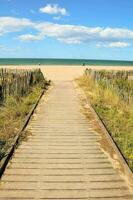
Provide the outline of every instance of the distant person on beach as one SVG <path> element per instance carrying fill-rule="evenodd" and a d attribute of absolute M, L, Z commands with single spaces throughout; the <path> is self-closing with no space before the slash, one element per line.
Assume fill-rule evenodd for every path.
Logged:
<path fill-rule="evenodd" d="M 82 66 L 85 66 L 85 63 L 83 63 Z"/>

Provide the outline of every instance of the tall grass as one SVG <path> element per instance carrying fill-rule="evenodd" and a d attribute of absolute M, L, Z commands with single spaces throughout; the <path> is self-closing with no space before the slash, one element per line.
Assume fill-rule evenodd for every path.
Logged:
<path fill-rule="evenodd" d="M 9 70 L 7 75 L 4 79 L 8 80 L 7 81 L 7 86 L 8 84 L 9 79 L 13 85 L 12 87 L 14 88 L 15 92 L 14 91 L 9 94 L 8 91 L 9 91 L 6 86 L 6 90 L 7 89 L 6 93 L 1 100 L 0 111 L 0 157 L 2 158 L 11 144 L 12 144 L 14 138 L 18 132 L 23 123 L 25 119 L 25 118 L 31 109 L 32 107 L 36 102 L 43 89 L 48 87 L 49 83 L 43 76 L 40 70 L 27 71 L 18 70 L 12 71 Z M 20 83 L 16 78 L 17 77 L 23 80 L 19 86 L 13 82 L 17 83 L 17 81 Z M 24 89 L 22 93 L 17 88 Z M 14 73 L 15 75 L 14 74 L 15 79 L 10 78 Z M 28 80 L 25 80 L 27 76 Z M 28 76 L 25 75 L 28 74 Z M 27 81 L 27 86 L 26 84 Z"/>
<path fill-rule="evenodd" d="M 118 145 L 126 159 L 129 164 L 130 167 L 133 171 L 133 81 L 128 79 L 128 76 L 125 77 L 125 72 L 115 72 L 115 76 L 113 72 L 99 71 L 93 72 L 95 71 L 90 71 L 88 74 L 88 69 L 87 72 L 78 80 L 79 84 L 84 90 L 91 103 L 99 114 L 101 118 L 102 118 L 108 129 L 115 141 Z"/>
<path fill-rule="evenodd" d="M 25 70 L 17 69 L 19 70 L 13 69 L 0 69 L 0 100 L 1 102 L 5 100 L 9 96 L 19 97 L 27 95 L 30 91 L 30 90 L 34 85 L 39 84 L 44 82 L 45 80 L 42 73 L 40 69 L 29 70 Z"/>

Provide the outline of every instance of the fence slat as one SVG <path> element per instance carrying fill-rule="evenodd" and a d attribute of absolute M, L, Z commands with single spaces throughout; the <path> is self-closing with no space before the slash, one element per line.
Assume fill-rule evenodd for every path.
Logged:
<path fill-rule="evenodd" d="M 29 93 L 31 87 L 35 85 L 43 82 L 44 81 L 45 81 L 44 77 L 40 69 L 29 70 L 13 69 L 0 69 L 0 102 L 3 102 L 9 96 L 16 96 L 21 97 Z"/>

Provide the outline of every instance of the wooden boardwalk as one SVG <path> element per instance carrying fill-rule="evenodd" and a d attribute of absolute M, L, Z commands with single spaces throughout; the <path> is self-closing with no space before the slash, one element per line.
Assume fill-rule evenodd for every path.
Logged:
<path fill-rule="evenodd" d="M 91 125 L 86 118 L 80 111 L 80 104 L 73 85 L 71 81 L 62 81 L 56 83 L 54 87 L 50 92 L 46 101 L 44 95 L 39 104 L 38 107 L 27 128 L 33 134 L 28 137 L 28 140 L 23 142 L 16 151 L 5 172 L 0 185 L 0 200 L 13 200 L 11 199 L 24 200 L 28 200 L 33 199 L 37 200 L 41 199 L 50 200 L 128 200 L 133 199 L 133 196 L 126 183 L 113 167 L 108 157 L 100 148 L 98 141 L 100 137 L 91 127 Z"/>

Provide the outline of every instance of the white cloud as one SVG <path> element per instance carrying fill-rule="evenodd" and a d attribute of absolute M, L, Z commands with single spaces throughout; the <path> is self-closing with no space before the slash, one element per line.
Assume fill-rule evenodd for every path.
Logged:
<path fill-rule="evenodd" d="M 126 41 L 122 42 L 119 40 L 133 40 L 133 32 L 132 30 L 124 29 L 111 28 L 95 27 L 80 26 L 72 25 L 64 25 L 53 23 L 41 23 L 36 25 L 36 29 L 41 32 L 41 33 L 47 37 L 54 37 L 59 40 L 66 43 L 70 44 L 71 43 L 76 44 L 90 42 L 94 41 L 98 42 L 102 42 L 105 41 L 111 44 L 109 45 L 120 47 L 127 47 L 127 43 Z"/>
<path fill-rule="evenodd" d="M 64 43 L 69 44 L 81 44 L 80 40 L 77 38 L 71 38 L 61 39 L 59 38 L 58 40 Z"/>
<path fill-rule="evenodd" d="M 9 32 L 14 32 L 19 31 L 23 29 L 28 27 L 32 27 L 33 25 L 33 23 L 28 19 L 23 18 L 7 17 L 0 17 L 0 35 L 2 35 Z"/>
<path fill-rule="evenodd" d="M 57 23 L 44 22 L 40 22 L 32 21 L 26 18 L 4 17 L 0 17 L 0 36 L 11 32 L 18 32 L 25 31 L 25 34 L 21 34 L 18 38 L 22 41 L 36 41 L 44 39 L 46 37 L 52 37 L 58 40 L 59 41 L 69 44 L 74 44 L 87 43 L 94 42 L 99 44 L 96 46 L 109 47 L 115 47 L 120 48 L 129 47 L 131 42 L 133 42 L 133 30 L 129 29 L 102 27 L 91 27 L 87 26 L 69 25 L 65 24 L 65 25 Z M 35 34 L 30 34 L 31 30 L 37 32 L 36 36 Z"/>
<path fill-rule="evenodd" d="M 124 42 L 113 42 L 107 43 L 108 42 L 104 43 L 99 43 L 96 45 L 99 49 L 101 47 L 112 48 L 125 48 L 130 46 L 130 43 Z"/>
<path fill-rule="evenodd" d="M 32 41 L 38 41 L 44 39 L 44 36 L 40 35 L 24 34 L 26 35 L 22 35 L 18 37 L 19 40 L 27 42 Z"/>
<path fill-rule="evenodd" d="M 113 48 L 111 47 L 118 48 L 122 48 L 129 47 L 131 45 L 129 43 L 125 42 L 111 42 L 113 43 L 109 43 L 108 46 L 109 47 L 110 47 Z"/>
<path fill-rule="evenodd" d="M 51 23 L 41 23 L 37 25 L 36 26 L 37 30 L 41 32 L 44 35 L 48 37 L 54 37 L 58 39 L 69 43 L 70 39 L 71 41 L 73 40 L 75 44 L 75 38 L 77 42 L 77 43 L 81 43 L 95 38 L 98 37 L 98 33 L 100 32 L 101 28 L 92 28 L 81 26 L 67 25 L 63 25 Z M 74 41 L 73 39 L 74 37 Z"/>
<path fill-rule="evenodd" d="M 55 15 L 59 14 L 60 15 L 65 15 L 63 16 L 67 15 L 68 15 L 68 14 L 65 8 L 58 7 L 60 6 L 57 4 L 48 4 L 44 7 L 40 8 L 40 12 L 43 13 Z"/>
<path fill-rule="evenodd" d="M 103 29 L 100 33 L 100 36 L 105 39 L 108 38 L 106 39 L 110 38 L 114 39 L 113 38 L 115 39 L 118 38 L 122 39 L 127 38 L 131 39 L 129 38 L 133 39 L 133 31 L 131 30 L 119 28 L 107 28 Z"/>

